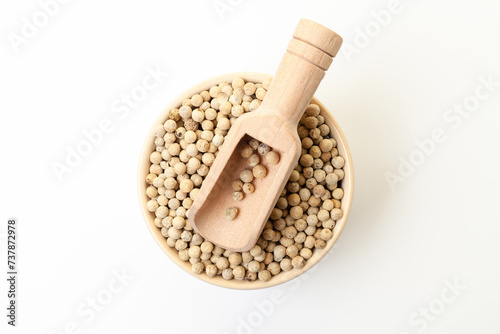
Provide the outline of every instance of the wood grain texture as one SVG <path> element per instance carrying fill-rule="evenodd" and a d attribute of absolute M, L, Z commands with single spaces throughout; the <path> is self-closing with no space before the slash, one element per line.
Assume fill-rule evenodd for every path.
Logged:
<path fill-rule="evenodd" d="M 334 32 L 318 24 L 308 20 L 300 20 L 294 35 L 301 39 L 292 39 L 274 77 L 260 108 L 252 113 L 247 113 L 238 118 L 231 128 L 189 212 L 188 217 L 193 228 L 206 239 L 223 248 L 233 251 L 247 251 L 255 245 L 267 220 L 300 156 L 301 150 L 301 142 L 297 133 L 297 125 L 302 115 L 313 96 L 331 62 L 331 55 L 341 45 L 341 38 Z M 266 178 L 254 180 L 255 191 L 240 202 L 233 201 L 231 183 L 239 178 L 240 172 L 246 167 L 247 161 L 238 153 L 238 146 L 253 138 L 268 145 L 280 154 L 280 162 L 275 166 L 266 166 L 268 170 Z M 238 207 L 239 213 L 235 219 L 229 221 L 225 216 L 225 211 L 230 207 Z"/>
<path fill-rule="evenodd" d="M 298 24 L 293 34 L 294 38 L 304 41 L 312 45 L 326 53 L 331 57 L 335 57 L 341 46 L 342 42 L 342 38 L 338 35 L 334 33 L 329 29 L 317 23 L 307 19 L 301 19 Z"/>
<path fill-rule="evenodd" d="M 155 149 L 154 138 L 155 140 L 154 130 L 157 124 L 163 124 L 168 118 L 169 110 L 180 106 L 183 100 L 203 90 L 208 90 L 211 86 L 216 85 L 223 81 L 230 82 L 237 77 L 242 77 L 245 81 L 260 82 L 272 76 L 266 74 L 245 72 L 227 74 L 211 78 L 192 87 L 171 101 L 153 124 L 148 134 L 143 147 L 139 163 L 138 174 L 138 188 L 140 205 L 147 227 L 158 245 L 176 264 L 188 273 L 208 283 L 227 288 L 236 289 L 258 289 L 272 287 L 286 282 L 307 271 L 315 265 L 330 251 L 342 232 L 348 218 L 353 199 L 354 181 L 354 173 L 351 154 L 345 136 L 334 118 L 321 102 L 314 98 L 311 102 L 319 105 L 326 124 L 331 128 L 330 136 L 336 140 L 339 154 L 345 158 L 345 164 L 344 168 L 345 176 L 340 185 L 344 191 L 344 196 L 341 202 L 341 208 L 344 214 L 342 218 L 338 220 L 333 230 L 333 238 L 327 242 L 325 249 L 315 249 L 312 256 L 306 263 L 305 267 L 299 270 L 293 269 L 287 272 L 282 272 L 267 282 L 257 280 L 253 282 L 234 280 L 226 280 L 220 276 L 210 278 L 205 273 L 198 275 L 191 274 L 191 263 L 180 260 L 177 250 L 168 246 L 166 239 L 154 222 L 155 214 L 148 211 L 146 206 L 149 199 L 146 193 L 147 184 L 145 179 L 149 171 L 150 164 L 149 156 Z"/>

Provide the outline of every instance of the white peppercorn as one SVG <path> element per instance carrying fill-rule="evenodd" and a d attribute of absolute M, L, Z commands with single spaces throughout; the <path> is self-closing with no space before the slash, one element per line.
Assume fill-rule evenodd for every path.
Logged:
<path fill-rule="evenodd" d="M 251 158 L 249 157 L 253 154 L 253 150 L 251 146 L 245 143 L 240 148 L 240 155 L 244 158 Z"/>
<path fill-rule="evenodd" d="M 230 264 L 231 267 L 233 268 L 241 264 L 242 260 L 242 255 L 239 253 L 232 253 L 231 255 L 230 253 L 228 260 Z"/>
<path fill-rule="evenodd" d="M 204 101 L 203 97 L 199 94 L 196 94 L 191 97 L 191 104 L 195 107 L 199 107 Z"/>
<path fill-rule="evenodd" d="M 215 265 L 211 264 L 207 266 L 205 270 L 208 277 L 214 277 L 217 273 L 217 267 Z"/>
<path fill-rule="evenodd" d="M 151 163 L 155 164 L 159 164 L 162 160 L 162 157 L 160 152 L 155 151 L 151 153 L 150 158 Z"/>
<path fill-rule="evenodd" d="M 299 206 L 295 206 L 290 209 L 290 214 L 293 219 L 298 219 L 302 217 L 303 213 L 303 209 Z"/>
<path fill-rule="evenodd" d="M 280 262 L 280 266 L 281 270 L 286 271 L 288 271 L 292 269 L 292 263 L 290 259 L 289 258 L 285 258 Z"/>
<path fill-rule="evenodd" d="M 337 156 L 333 158 L 332 159 L 331 161 L 333 166 L 337 169 L 339 169 L 343 167 L 344 165 L 344 160 L 341 156 Z"/>
<path fill-rule="evenodd" d="M 326 228 L 321 230 L 320 237 L 322 240 L 327 241 L 331 239 L 333 235 L 332 231 L 330 229 L 326 229 Z"/>
<path fill-rule="evenodd" d="M 211 253 L 203 252 L 202 253 L 200 256 L 200 260 L 205 261 L 209 260 L 212 256 L 212 254 Z"/>
<path fill-rule="evenodd" d="M 234 191 L 241 191 L 244 183 L 240 180 L 234 180 L 231 185 L 231 186 Z"/>
<path fill-rule="evenodd" d="M 193 264 L 192 265 L 191 269 L 194 274 L 200 274 L 204 271 L 205 267 L 203 263 L 201 262 L 197 262 Z"/>
<path fill-rule="evenodd" d="M 164 218 L 168 215 L 169 211 L 167 207 L 165 206 L 160 206 L 156 209 L 155 213 L 156 217 L 160 218 Z"/>
<path fill-rule="evenodd" d="M 253 260 L 253 256 L 248 252 L 242 252 L 242 261 L 246 263 L 248 263 Z"/>
<path fill-rule="evenodd" d="M 233 191 L 233 196 L 232 196 L 235 201 L 242 201 L 244 197 L 244 196 L 243 192 L 239 191 L 235 191 L 234 193 Z"/>
<path fill-rule="evenodd" d="M 298 255 L 299 250 L 298 250 L 297 246 L 293 245 L 287 247 L 286 251 L 287 257 L 288 255 L 291 259 L 292 258 Z"/>
<path fill-rule="evenodd" d="M 243 192 L 246 194 L 250 194 L 254 192 L 255 190 L 255 186 L 251 183 L 247 183 L 249 182 L 245 183 L 244 184 L 242 188 Z"/>
<path fill-rule="evenodd" d="M 341 189 L 343 188 L 337 188 L 332 191 L 332 197 L 335 199 L 339 200 L 343 198 L 344 194 L 343 190 Z"/>
<path fill-rule="evenodd" d="M 270 229 L 267 229 L 263 231 L 262 235 L 265 240 L 272 240 L 274 238 L 275 234 L 274 230 Z"/>
<path fill-rule="evenodd" d="M 279 240 L 281 245 L 285 246 L 283 247 L 288 247 L 294 244 L 294 240 L 291 238 L 285 237 L 287 236 L 282 236 L 280 240 Z"/>
<path fill-rule="evenodd" d="M 211 253 L 213 250 L 214 246 L 211 242 L 207 241 L 204 241 L 201 245 L 201 251 L 204 253 Z"/>
<path fill-rule="evenodd" d="M 261 101 L 260 101 L 256 99 L 251 102 L 250 103 L 248 107 L 249 112 L 250 111 L 254 111 L 257 110 L 260 106 L 261 105 Z"/>
<path fill-rule="evenodd" d="M 235 101 L 234 100 L 238 98 L 236 98 L 233 96 L 232 95 L 229 101 L 231 103 L 237 103 L 231 109 L 231 115 L 235 117 L 239 117 L 243 115 L 245 111 L 243 107 L 239 103 L 241 102 L 241 98 Z"/>
<path fill-rule="evenodd" d="M 272 276 L 271 272 L 267 270 L 261 270 L 260 272 L 259 270 L 258 276 L 259 280 L 266 282 L 270 280 Z"/>
<path fill-rule="evenodd" d="M 335 169 L 334 172 L 338 177 L 338 180 L 342 180 L 343 179 L 345 174 L 343 170 L 341 169 Z"/>
<path fill-rule="evenodd" d="M 217 268 L 223 270 L 228 268 L 229 267 L 229 263 L 228 259 L 224 257 L 221 257 L 217 260 L 216 264 Z"/>
<path fill-rule="evenodd" d="M 233 274 L 235 279 L 242 280 L 244 278 L 246 270 L 245 269 L 243 266 L 236 266 L 233 270 Z"/>
<path fill-rule="evenodd" d="M 263 260 L 264 261 L 266 257 L 266 252 L 262 251 L 261 253 L 254 257 L 254 259 L 258 262 L 262 264 Z"/>
<path fill-rule="evenodd" d="M 172 226 L 177 229 L 180 230 L 185 227 L 186 223 L 185 219 L 177 216 L 178 217 L 174 217 L 172 221 Z"/>
<path fill-rule="evenodd" d="M 198 258 L 200 257 L 202 252 L 201 251 L 200 247 L 195 245 L 196 246 L 191 246 L 188 251 L 189 256 L 192 258 Z"/>
<path fill-rule="evenodd" d="M 253 167 L 252 171 L 253 175 L 256 179 L 264 178 L 267 174 L 267 169 L 262 165 L 258 165 L 254 167 Z"/>
<path fill-rule="evenodd" d="M 155 186 L 151 186 L 146 189 L 146 195 L 151 198 L 155 198 L 158 194 L 157 188 Z M 162 179 L 161 181 L 163 181 Z"/>
<path fill-rule="evenodd" d="M 229 130 L 230 126 L 231 126 L 230 122 L 228 118 L 220 118 L 218 121 L 217 126 L 219 129 L 224 130 Z"/>
<path fill-rule="evenodd" d="M 178 255 L 179 257 L 182 261 L 188 261 L 190 258 L 188 254 L 188 250 L 186 249 L 182 249 L 184 250 L 179 251 Z"/>
<path fill-rule="evenodd" d="M 294 238 L 297 234 L 298 233 L 296 228 L 293 226 L 288 226 L 284 229 L 283 229 L 282 233 L 285 237 L 290 238 Z"/>
<path fill-rule="evenodd" d="M 273 207 L 271 214 L 269 218 L 272 220 L 276 220 L 282 217 L 283 215 L 283 210 L 280 209 L 276 207 L 274 209 Z"/>
<path fill-rule="evenodd" d="M 245 169 L 240 174 L 240 178 L 244 183 L 248 183 L 253 181 L 254 176 L 252 172 L 252 171 Z"/>
<path fill-rule="evenodd" d="M 177 239 L 175 245 L 175 249 L 179 251 L 186 249 L 187 245 L 187 243 L 181 239 Z"/>
<path fill-rule="evenodd" d="M 257 150 L 260 143 L 258 140 L 254 139 L 250 139 L 248 143 L 248 145 L 250 145 L 254 151 Z"/>
<path fill-rule="evenodd" d="M 280 263 L 275 262 L 271 262 L 267 267 L 267 269 L 273 276 L 277 275 L 281 272 L 281 268 L 279 264 Z"/>
<path fill-rule="evenodd" d="M 251 96 L 251 95 L 255 94 L 257 88 L 255 84 L 249 82 L 244 85 L 243 88 L 245 95 Z"/>
<path fill-rule="evenodd" d="M 260 87 L 256 89 L 255 94 L 256 98 L 262 101 L 263 100 L 265 96 L 267 91 L 264 88 Z"/>
<path fill-rule="evenodd" d="M 342 210 L 338 208 L 334 208 L 330 213 L 331 214 L 331 218 L 336 221 L 336 220 L 340 220 L 338 219 L 342 218 L 343 214 Z"/>
<path fill-rule="evenodd" d="M 194 184 L 192 180 L 190 179 L 185 179 L 181 181 L 179 187 L 180 190 L 185 193 L 189 193 L 194 188 Z"/>
<path fill-rule="evenodd" d="M 257 274 L 258 273 L 254 272 L 247 271 L 244 278 L 245 280 L 251 282 L 256 280 L 257 278 Z"/>
<path fill-rule="evenodd" d="M 237 217 L 239 212 L 238 208 L 233 207 L 231 207 L 227 209 L 226 208 L 225 215 L 228 220 L 233 220 Z"/>
<path fill-rule="evenodd" d="M 302 269 L 305 265 L 305 261 L 303 257 L 301 256 L 295 256 L 294 258 L 293 256 L 291 263 L 293 267 L 293 268 L 298 269 Z"/>
<path fill-rule="evenodd" d="M 254 260 L 255 261 L 251 261 L 248 265 L 248 270 L 251 272 L 255 273 L 259 271 L 260 269 L 260 264 L 259 262 Z"/>
<path fill-rule="evenodd" d="M 305 232 L 302 231 L 298 233 L 297 234 L 294 239 L 294 242 L 297 244 L 301 244 L 301 245 L 305 242 L 307 235 L 306 236 Z"/>
<path fill-rule="evenodd" d="M 217 97 L 220 93 L 221 91 L 220 87 L 216 86 L 212 86 L 209 90 L 209 93 L 212 98 L 213 98 Z"/>
<path fill-rule="evenodd" d="M 248 159 L 248 164 L 250 167 L 254 167 L 258 165 L 260 163 L 260 159 L 258 154 L 252 154 Z"/>
<path fill-rule="evenodd" d="M 281 245 L 279 245 L 274 248 L 274 260 L 278 262 L 280 262 L 286 255 L 286 250 L 285 246 Z"/>
<path fill-rule="evenodd" d="M 322 249 L 326 247 L 326 242 L 324 240 L 320 239 L 316 239 L 314 246 L 314 247 L 318 249 Z"/>
<path fill-rule="evenodd" d="M 233 269 L 229 268 L 225 268 L 227 269 L 222 270 L 222 277 L 227 280 L 231 280 L 234 276 L 233 273 Z"/>
<path fill-rule="evenodd" d="M 259 154 L 264 156 L 265 155 L 270 151 L 270 147 L 267 145 L 263 143 L 259 143 L 257 150 Z"/>

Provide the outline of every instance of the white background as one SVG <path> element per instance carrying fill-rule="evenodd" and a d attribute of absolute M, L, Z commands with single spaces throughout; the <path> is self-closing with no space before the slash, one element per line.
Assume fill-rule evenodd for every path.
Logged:
<path fill-rule="evenodd" d="M 5 227 L 8 216 L 19 218 L 19 304 L 18 327 L 5 330 L 6 280 L 1 279 L 1 333 L 279 333 L 500 333 L 499 188 L 500 60 L 500 6 L 498 1 L 403 0 L 386 26 L 377 25 L 372 12 L 387 9 L 389 1 L 277 1 L 221 0 L 232 8 L 219 15 L 212 1 L 70 1 L 16 51 L 8 37 L 21 33 L 25 17 L 30 20 L 42 8 L 36 0 L 3 1 L 0 7 L 0 104 L 2 269 L 5 262 Z M 139 208 L 136 181 L 140 150 L 151 124 L 169 101 L 191 85 L 214 75 L 238 71 L 274 73 L 297 22 L 302 16 L 314 20 L 340 33 L 353 54 L 339 53 L 315 95 L 332 111 L 347 136 L 354 159 L 356 188 L 351 215 L 337 245 L 307 278 L 302 278 L 274 288 L 256 291 L 233 291 L 209 285 L 183 272 L 160 250 L 146 228 Z M 92 130 L 108 117 L 115 126 L 82 162 L 59 181 L 51 165 L 65 160 L 67 152 L 85 139 L 83 132 Z M 112 103 L 141 83 L 148 66 L 170 72 L 160 85 L 123 119 L 112 112 Z M 401 159 L 420 157 L 416 141 L 426 140 L 437 127 L 442 129 L 447 139 L 391 189 L 385 175 L 397 172 Z M 116 270 L 134 277 L 92 318 L 76 310 L 107 288 Z M 490 75 L 497 84 L 496 89 L 458 124 L 443 118 L 452 106 L 474 100 L 475 88 Z M 273 294 L 281 294 L 281 302 L 262 312 L 256 305 L 268 305 Z M 444 303 L 441 294 L 448 284 L 460 284 L 460 291 L 446 294 Z M 363 45 L 359 32 L 368 28 L 372 36 Z M 430 312 L 427 319 L 418 312 Z"/>

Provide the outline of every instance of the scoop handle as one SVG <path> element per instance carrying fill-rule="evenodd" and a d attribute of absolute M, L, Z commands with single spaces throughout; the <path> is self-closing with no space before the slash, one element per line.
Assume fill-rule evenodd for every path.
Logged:
<path fill-rule="evenodd" d="M 282 116 L 284 120 L 291 122 L 293 126 L 297 124 L 329 67 L 334 57 L 337 53 L 342 43 L 342 39 L 338 34 L 319 24 L 306 19 L 301 19 L 298 24 L 281 62 L 263 101 L 262 108 L 270 107 Z"/>

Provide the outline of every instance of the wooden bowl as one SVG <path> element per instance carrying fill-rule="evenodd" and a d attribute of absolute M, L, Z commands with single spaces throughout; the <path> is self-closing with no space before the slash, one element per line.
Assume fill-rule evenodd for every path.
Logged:
<path fill-rule="evenodd" d="M 333 237 L 327 243 L 325 249 L 314 249 L 313 255 L 302 269 L 295 269 L 285 272 L 281 272 L 277 275 L 272 277 L 270 281 L 266 282 L 258 280 L 251 282 L 244 280 L 226 280 L 221 276 L 209 277 L 204 273 L 198 275 L 191 273 L 191 265 L 189 261 L 185 262 L 179 259 L 177 250 L 168 246 L 166 239 L 161 233 L 160 229 L 154 224 L 155 214 L 147 210 L 146 205 L 149 199 L 146 194 L 147 185 L 145 179 L 149 171 L 150 161 L 148 156 L 155 150 L 154 135 L 154 129 L 156 125 L 164 123 L 168 118 L 169 110 L 180 106 L 183 100 L 204 90 L 208 90 L 211 86 L 216 85 L 223 81 L 230 82 L 236 77 L 240 77 L 247 81 L 258 83 L 271 76 L 266 74 L 247 72 L 241 72 L 222 75 L 210 78 L 192 87 L 170 102 L 154 123 L 147 137 L 142 150 L 139 167 L 138 184 L 141 209 L 147 226 L 153 237 L 162 250 L 178 265 L 188 273 L 206 282 L 226 288 L 241 289 L 257 289 L 271 287 L 288 281 L 307 271 L 321 260 L 332 247 L 340 235 L 348 217 L 352 203 L 354 187 L 352 157 L 345 137 L 338 124 L 324 105 L 315 98 L 311 101 L 321 107 L 321 115 L 325 118 L 325 122 L 331 129 L 330 136 L 336 140 L 339 153 L 345 160 L 344 172 L 346 177 L 340 182 L 345 194 L 341 202 L 341 208 L 343 212 L 343 217 L 337 221 L 333 231 Z"/>

